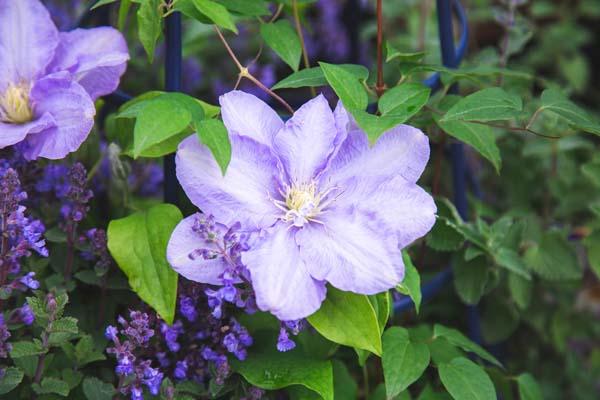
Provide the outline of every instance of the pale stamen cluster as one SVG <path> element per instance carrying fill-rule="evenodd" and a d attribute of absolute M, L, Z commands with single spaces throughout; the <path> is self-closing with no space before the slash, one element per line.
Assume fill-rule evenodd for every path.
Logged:
<path fill-rule="evenodd" d="M 325 208 L 335 201 L 335 197 L 327 198 L 333 191 L 337 190 L 337 187 L 332 187 L 322 192 L 319 192 L 316 181 L 311 182 L 302 184 L 294 183 L 291 186 L 286 184 L 283 190 L 280 190 L 280 194 L 284 200 L 279 200 L 271 199 L 277 208 L 285 213 L 279 218 L 285 222 L 290 222 L 292 226 L 301 227 L 309 222 L 313 222 L 323 224 L 317 217 L 324 212 Z"/>
<path fill-rule="evenodd" d="M 30 101 L 29 96 L 30 88 L 28 84 L 17 84 L 17 85 L 10 83 L 0 98 L 0 121 L 9 123 L 20 124 L 28 122 L 33 119 L 33 111 L 30 105 Z"/>

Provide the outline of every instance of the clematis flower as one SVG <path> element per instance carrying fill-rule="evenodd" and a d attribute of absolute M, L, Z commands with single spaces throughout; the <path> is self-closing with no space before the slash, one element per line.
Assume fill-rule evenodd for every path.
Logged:
<path fill-rule="evenodd" d="M 31 160 L 39 157 L 59 159 L 78 149 L 91 130 L 95 113 L 94 100 L 115 90 L 124 71 L 129 57 L 125 40 L 117 30 L 107 27 L 88 29 L 78 29 L 68 32 L 58 32 L 48 12 L 38 0 L 0 0 L 0 148 L 19 144 L 25 158 Z"/>
<path fill-rule="evenodd" d="M 429 140 L 420 130 L 406 125 L 400 125 L 388 131 L 371 148 L 365 133 L 358 128 L 340 102 L 333 113 L 322 95 L 306 103 L 285 123 L 263 102 L 254 96 L 236 90 L 220 97 L 222 117 L 228 131 L 232 147 L 232 159 L 224 177 L 209 150 L 193 134 L 180 144 L 176 156 L 177 176 L 188 197 L 201 211 L 215 216 L 216 220 L 230 227 L 238 221 L 245 232 L 255 232 L 250 248 L 240 255 L 250 273 L 258 307 L 275 315 L 281 320 L 296 320 L 307 316 L 318 310 L 326 294 L 326 282 L 341 290 L 365 294 L 374 294 L 390 289 L 403 280 L 405 272 L 400 250 L 428 232 L 434 223 L 436 208 L 431 196 L 416 184 L 429 158 Z M 200 240 L 193 231 L 195 215 L 183 220 L 174 230 L 167 249 L 167 257 L 173 268 L 188 279 L 214 284 L 222 270 L 211 260 L 189 257 Z"/>

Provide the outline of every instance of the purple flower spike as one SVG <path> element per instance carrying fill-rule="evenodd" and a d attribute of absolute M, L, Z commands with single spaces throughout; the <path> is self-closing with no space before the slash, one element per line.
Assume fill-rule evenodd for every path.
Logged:
<path fill-rule="evenodd" d="M 24 276 L 19 279 L 20 282 L 27 287 L 31 289 L 36 290 L 40 287 L 40 283 L 35 279 L 34 280 L 35 272 L 29 272 Z"/>
<path fill-rule="evenodd" d="M 58 32 L 48 12 L 39 0 L 0 0 L 0 148 L 20 143 L 25 158 L 31 160 L 39 158 L 59 159 L 76 150 L 87 137 L 93 125 L 95 112 L 94 100 L 115 90 L 124 71 L 129 57 L 125 40 L 117 30 L 109 27 L 90 29 L 78 29 L 68 32 Z"/>
<path fill-rule="evenodd" d="M 277 342 L 277 349 L 281 352 L 286 352 L 295 348 L 296 345 L 295 342 L 290 339 L 288 333 L 285 328 L 281 328 L 280 331 Z"/>
<path fill-rule="evenodd" d="M 366 135 L 355 123 L 340 102 L 333 112 L 322 95 L 303 105 L 285 124 L 265 102 L 244 92 L 234 91 L 220 97 L 221 111 L 232 146 L 232 157 L 225 177 L 208 149 L 193 134 L 180 144 L 176 157 L 178 179 L 191 201 L 206 214 L 214 216 L 217 225 L 233 226 L 239 221 L 241 232 L 252 236 L 251 245 L 239 250 L 241 263 L 248 271 L 259 309 L 270 312 L 283 321 L 299 320 L 317 311 L 326 295 L 326 282 L 341 290 L 364 294 L 375 294 L 394 287 L 405 278 L 401 249 L 427 233 L 434 224 L 436 208 L 433 198 L 416 183 L 426 166 L 430 151 L 428 139 L 419 129 L 406 125 L 396 126 L 383 134 L 374 146 L 370 146 Z M 167 257 L 173 268 L 188 279 L 214 285 L 227 268 L 220 258 L 189 257 L 190 253 L 203 246 L 193 228 L 196 215 L 183 220 L 174 231 L 167 249 Z"/>
<path fill-rule="evenodd" d="M 29 326 L 30 325 L 34 322 L 35 318 L 33 311 L 29 305 L 25 303 L 25 305 L 18 309 L 18 316 L 22 323 Z"/>

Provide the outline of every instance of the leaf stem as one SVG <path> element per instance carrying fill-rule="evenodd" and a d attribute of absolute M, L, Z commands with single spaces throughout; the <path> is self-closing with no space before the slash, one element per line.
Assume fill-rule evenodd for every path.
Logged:
<path fill-rule="evenodd" d="M 379 98 L 385 91 L 385 85 L 383 77 L 383 25 L 382 4 L 382 0 L 377 0 L 377 81 L 375 89 Z"/>
<path fill-rule="evenodd" d="M 303 33 L 298 10 L 297 0 L 292 0 L 292 7 L 295 26 L 300 42 L 302 50 L 302 54 L 303 58 L 304 66 L 306 69 L 310 68 L 310 64 L 307 50 Z M 310 87 L 312 97 L 316 97 L 316 91 L 314 87 Z"/>
<path fill-rule="evenodd" d="M 524 132 L 534 134 L 534 135 L 550 139 L 559 139 L 563 137 L 559 136 L 555 136 L 543 134 L 539 132 L 533 130 L 529 128 L 533 119 L 533 115 L 532 118 L 528 124 L 524 127 L 518 127 L 496 124 L 488 122 L 482 121 L 471 120 L 462 122 L 466 122 L 475 124 L 486 125 L 492 127 L 503 129 L 515 132 Z M 432 107 L 426 105 L 425 108 L 437 115 L 443 115 L 445 113 Z M 534 115 L 535 117 L 538 111 Z"/>
<path fill-rule="evenodd" d="M 281 103 L 286 109 L 288 111 L 292 114 L 295 113 L 293 109 L 285 100 L 275 93 L 256 78 L 249 72 L 248 68 L 243 66 L 225 39 L 218 27 L 215 24 L 214 28 L 216 32 L 227 51 L 230 56 L 234 62 L 239 71 L 239 77 L 248 79 L 258 86 L 261 89 Z"/>
<path fill-rule="evenodd" d="M 368 370 L 366 362 L 365 363 L 362 368 L 363 379 L 364 389 L 364 398 L 368 398 L 370 390 L 369 385 L 369 377 Z"/>

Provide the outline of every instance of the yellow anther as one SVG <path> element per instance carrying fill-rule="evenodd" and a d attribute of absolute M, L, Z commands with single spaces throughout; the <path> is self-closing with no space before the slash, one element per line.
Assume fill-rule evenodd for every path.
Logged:
<path fill-rule="evenodd" d="M 25 84 L 13 85 L 15 84 L 9 84 L 4 93 L 0 95 L 0 121 L 17 124 L 22 124 L 31 121 L 33 118 L 33 112 L 30 104 L 29 95 L 30 90 L 29 85 Z"/>

